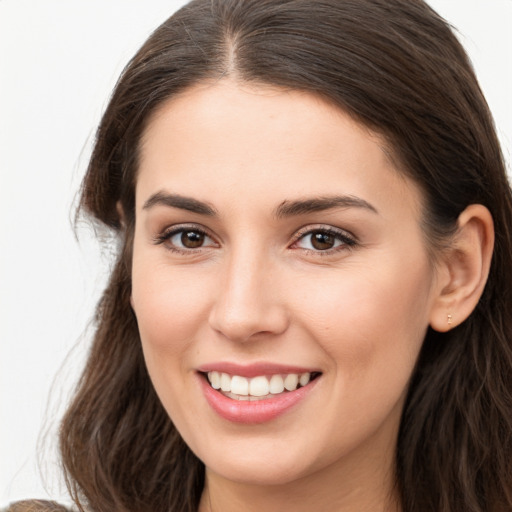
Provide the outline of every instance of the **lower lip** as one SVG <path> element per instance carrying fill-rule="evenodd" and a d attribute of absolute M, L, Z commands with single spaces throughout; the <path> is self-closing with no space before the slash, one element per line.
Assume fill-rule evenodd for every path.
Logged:
<path fill-rule="evenodd" d="M 319 378 L 312 381 L 306 386 L 290 392 L 285 392 L 267 399 L 256 400 L 254 401 L 232 399 L 227 397 L 220 392 L 212 388 L 203 375 L 199 375 L 203 392 L 208 403 L 217 414 L 223 418 L 231 422 L 245 424 L 255 424 L 268 422 L 280 416 L 306 398 L 316 384 Z"/>

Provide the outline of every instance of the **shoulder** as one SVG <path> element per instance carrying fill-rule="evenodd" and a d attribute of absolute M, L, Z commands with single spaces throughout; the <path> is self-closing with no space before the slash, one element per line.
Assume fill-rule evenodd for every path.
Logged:
<path fill-rule="evenodd" d="M 71 510 L 57 503 L 52 501 L 36 500 L 26 500 L 12 503 L 5 508 L 1 508 L 0 512 L 72 512 Z"/>

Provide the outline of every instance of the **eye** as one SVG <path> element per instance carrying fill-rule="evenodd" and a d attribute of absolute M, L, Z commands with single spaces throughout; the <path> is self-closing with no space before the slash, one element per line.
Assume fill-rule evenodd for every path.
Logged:
<path fill-rule="evenodd" d="M 177 233 L 170 237 L 169 240 L 174 246 L 181 247 L 189 249 L 195 249 L 203 246 L 205 242 L 209 238 L 204 233 L 196 230 L 184 230 Z"/>
<path fill-rule="evenodd" d="M 356 243 L 356 240 L 349 234 L 340 230 L 339 231 L 332 228 L 318 228 L 300 232 L 294 246 L 301 249 L 318 252 L 329 252 L 341 249 L 353 247 Z"/>
<path fill-rule="evenodd" d="M 197 227 L 191 226 L 174 226 L 155 238 L 155 244 L 165 244 L 169 249 L 181 252 L 209 247 L 213 247 L 217 245 L 215 241 L 203 230 Z"/>

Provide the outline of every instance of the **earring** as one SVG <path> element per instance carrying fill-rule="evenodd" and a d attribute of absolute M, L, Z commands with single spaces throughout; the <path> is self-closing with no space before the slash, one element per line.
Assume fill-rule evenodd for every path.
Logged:
<path fill-rule="evenodd" d="M 453 318 L 451 314 L 448 314 L 447 317 L 447 321 L 448 325 L 452 325 Z"/>

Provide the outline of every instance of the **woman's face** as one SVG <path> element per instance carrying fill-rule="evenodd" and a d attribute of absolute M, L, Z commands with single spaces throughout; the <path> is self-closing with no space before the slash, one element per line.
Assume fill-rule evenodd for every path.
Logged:
<path fill-rule="evenodd" d="M 151 120 L 144 134 L 136 193 L 136 224 L 134 244 L 132 304 L 137 317 L 147 368 L 162 403 L 188 445 L 206 465 L 211 474 L 245 483 L 277 484 L 331 471 L 362 474 L 373 467 L 390 468 L 406 388 L 427 329 L 435 295 L 435 271 L 430 263 L 420 225 L 421 195 L 417 187 L 394 169 L 383 148 L 382 140 L 339 110 L 307 93 L 236 84 L 226 80 L 213 85 L 198 85 L 164 104 Z"/>

